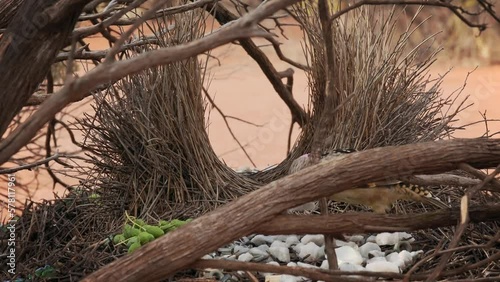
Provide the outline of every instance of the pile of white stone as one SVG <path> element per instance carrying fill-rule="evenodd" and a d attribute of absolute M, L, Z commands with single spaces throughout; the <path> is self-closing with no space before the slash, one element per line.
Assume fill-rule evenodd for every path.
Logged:
<path fill-rule="evenodd" d="M 326 259 L 324 239 L 323 235 L 306 235 L 302 236 L 290 235 L 267 236 L 263 235 L 252 235 L 236 241 L 231 244 L 203 257 L 205 259 L 222 259 L 246 262 L 255 262 L 279 265 L 320 268 L 328 269 L 328 263 Z M 423 252 L 422 250 L 412 251 L 411 244 L 414 240 L 410 234 L 404 232 L 384 233 L 369 236 L 355 235 L 346 237 L 346 241 L 336 240 L 336 253 L 340 271 L 364 271 L 400 273 L 412 265 Z M 266 277 L 266 281 L 308 281 L 303 277 L 296 277 L 288 275 L 276 275 L 269 273 L 261 273 Z M 217 269 L 206 273 L 206 277 L 223 275 Z"/>

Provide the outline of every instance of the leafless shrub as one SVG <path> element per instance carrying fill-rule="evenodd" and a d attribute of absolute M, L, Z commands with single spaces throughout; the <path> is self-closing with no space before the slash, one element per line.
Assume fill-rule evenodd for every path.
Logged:
<path fill-rule="evenodd" d="M 242 178 L 220 161 L 212 149 L 204 124 L 205 105 L 202 94 L 204 72 L 197 57 L 164 66 L 150 69 L 121 80 L 115 86 L 96 96 L 96 116 L 89 116 L 83 120 L 87 140 L 86 145 L 94 155 L 95 173 L 88 182 L 99 187 L 98 191 L 105 196 L 110 196 L 126 202 L 125 208 L 141 215 L 181 216 L 193 216 L 205 212 L 249 191 L 255 187 L 255 182 Z M 191 41 L 204 33 L 204 14 L 197 12 L 189 12 L 175 17 L 174 23 L 176 28 L 168 32 L 168 23 L 160 20 L 150 27 L 161 47 L 175 45 Z M 144 52 L 155 47 L 151 45 L 135 51 Z M 135 52 L 127 51 L 125 56 L 133 56 Z"/>
<path fill-rule="evenodd" d="M 335 61 L 334 70 L 330 73 L 325 73 L 324 39 L 321 33 L 320 25 L 315 6 L 303 1 L 294 10 L 298 20 L 304 28 L 306 40 L 304 48 L 311 67 L 308 76 L 311 89 L 311 106 L 313 115 L 317 121 L 322 115 L 326 115 L 327 125 L 322 124 L 323 135 L 328 136 L 322 149 L 335 148 L 350 148 L 363 149 L 391 145 L 398 145 L 438 139 L 449 136 L 454 130 L 452 124 L 457 113 L 463 110 L 465 99 L 460 100 L 455 97 L 442 97 L 440 90 L 441 83 L 444 77 L 430 78 L 428 71 L 435 59 L 436 51 L 422 61 L 418 61 L 418 55 L 427 51 L 433 38 L 429 37 L 418 46 L 409 52 L 405 52 L 410 37 L 417 27 L 410 26 L 400 36 L 394 32 L 397 17 L 394 13 L 384 16 L 382 12 L 375 9 L 359 9 L 348 15 L 334 20 L 332 39 L 334 47 Z M 327 75 L 332 79 L 335 90 L 335 103 L 325 108 L 325 88 Z M 374 18 L 379 20 L 374 26 L 373 22 Z M 395 36 L 397 44 L 391 44 Z"/>

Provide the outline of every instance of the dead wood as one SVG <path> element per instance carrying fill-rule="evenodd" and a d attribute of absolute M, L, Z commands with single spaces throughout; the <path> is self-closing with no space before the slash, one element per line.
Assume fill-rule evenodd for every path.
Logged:
<path fill-rule="evenodd" d="M 358 277 L 354 278 L 341 277 L 341 275 L 357 274 L 360 272 L 353 273 L 335 270 L 315 269 L 302 267 L 278 266 L 270 264 L 221 260 L 210 260 L 200 259 L 189 267 L 200 269 L 207 269 L 212 268 L 228 270 L 239 270 L 258 271 L 262 273 L 276 273 L 307 277 L 314 280 L 332 281 L 339 282 L 356 282 L 373 281 Z M 379 272 L 375 273 L 372 272 L 370 276 L 381 275 Z M 389 274 L 389 277 L 396 277 L 398 276 Z"/>
<path fill-rule="evenodd" d="M 31 117 L 4 140 L 0 144 L 0 165 L 4 163 L 33 137 L 40 128 L 49 121 L 61 110 L 70 103 L 79 100 L 89 92 L 99 86 L 151 67 L 167 64 L 191 57 L 238 39 L 255 36 L 267 37 L 271 35 L 258 28 L 256 24 L 279 10 L 298 2 L 298 0 L 284 0 L 266 3 L 247 15 L 223 27 L 218 31 L 200 39 L 184 44 L 148 52 L 130 59 L 99 65 L 82 77 L 67 81 L 63 88 L 48 99 Z M 10 93 L 19 93 L 22 85 L 13 86 L 14 88 L 3 88 L 0 94 L 0 99 Z M 17 76 L 34 78 L 28 75 L 19 76 L 20 72 L 13 71 L 9 74 L 16 74 L 15 79 L 9 76 L 11 80 L 18 80 Z M 4 62 L 0 61 L 0 75 L 6 70 Z M 29 95 L 27 95 L 20 105 L 20 109 L 27 102 Z M 13 118 L 1 119 L 5 111 L 0 111 L 0 121 L 9 120 Z M 4 81 L 6 77 L 0 76 L 0 82 Z M 33 59 L 28 65 L 32 70 Z M 4 103 L 12 106 L 17 104 Z M 21 96 L 17 95 L 10 98 Z"/>
<path fill-rule="evenodd" d="M 0 0 L 0 28 L 6 28 L 23 2 L 24 1 L 18 0 Z"/>
<path fill-rule="evenodd" d="M 292 93 L 281 80 L 281 76 L 267 56 L 257 46 L 251 39 L 240 39 L 239 42 L 244 50 L 255 60 L 269 81 L 272 85 L 274 89 L 290 110 L 292 114 L 292 119 L 302 126 L 309 120 L 308 116 L 304 110 L 293 97 Z M 222 5 L 212 4 L 208 4 L 205 9 L 211 13 L 218 22 L 222 25 L 226 24 L 239 18 Z"/>
<path fill-rule="evenodd" d="M 331 214 L 327 216 L 295 215 L 278 215 L 274 219 L 259 226 L 255 232 L 261 234 L 275 235 L 284 234 L 314 234 L 331 233 L 335 234 L 342 233 L 358 233 L 381 232 L 408 231 L 449 226 L 455 226 L 460 219 L 460 209 L 450 209 L 418 214 L 395 215 L 389 214 L 359 213 Z M 489 205 L 485 206 L 476 206 L 470 208 L 470 222 L 478 222 L 495 221 L 500 220 L 500 205 Z"/>
<path fill-rule="evenodd" d="M 450 174 L 440 174 L 436 175 L 425 175 L 411 176 L 403 179 L 411 183 L 424 186 L 439 185 L 464 186 L 473 186 L 478 184 L 481 182 L 480 180 L 462 176 Z M 493 179 L 490 184 L 484 186 L 484 190 L 488 190 L 493 191 L 500 192 L 500 181 Z M 466 170 L 464 165 L 460 167 L 466 171 L 479 178 L 483 177 L 484 173 L 481 172 L 475 169 L 471 170 Z"/>
<path fill-rule="evenodd" d="M 63 48 L 87 0 L 64 1 L 52 0 L 44 1 L 26 0 L 19 8 L 15 16 L 10 23 L 0 42 L 0 83 L 2 87 L 0 91 L 0 98 L 2 105 L 0 112 L 0 137 L 4 134 L 13 117 L 21 110 L 38 85 L 45 77 L 59 50 Z M 35 130 L 32 137 L 36 134 L 37 130 Z M 55 6 L 58 10 L 53 10 Z"/>
<path fill-rule="evenodd" d="M 120 259 L 104 267 L 88 277 L 83 281 L 155 281 L 169 276 L 195 262 L 198 258 L 222 245 L 245 235 L 255 232 L 260 224 L 268 221 L 285 210 L 304 203 L 372 181 L 380 181 L 390 177 L 407 176 L 413 174 L 439 173 L 455 169 L 462 163 L 466 162 L 477 168 L 486 168 L 496 166 L 500 161 L 500 139 L 457 139 L 448 141 L 441 141 L 373 149 L 353 154 L 341 160 L 323 163 L 313 166 L 269 184 L 222 207 L 195 220 L 189 224 L 139 249 L 133 254 Z M 227 219 L 231 220 L 231 228 L 227 228 Z"/>

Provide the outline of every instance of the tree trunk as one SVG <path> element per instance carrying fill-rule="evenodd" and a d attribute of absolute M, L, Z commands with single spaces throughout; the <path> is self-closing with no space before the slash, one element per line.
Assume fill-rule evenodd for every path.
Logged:
<path fill-rule="evenodd" d="M 0 41 L 0 98 L 0 138 L 2 137 L 14 116 L 18 114 L 29 98 L 43 80 L 55 58 L 56 54 L 67 43 L 76 22 L 84 6 L 90 0 L 25 0 L 20 5 L 8 26 Z M 15 7 L 4 7 L 0 11 L 8 16 L 16 11 Z M 7 0 L 2 0 L 15 6 L 18 2 Z M 6 24 L 2 20 L 1 24 Z"/>

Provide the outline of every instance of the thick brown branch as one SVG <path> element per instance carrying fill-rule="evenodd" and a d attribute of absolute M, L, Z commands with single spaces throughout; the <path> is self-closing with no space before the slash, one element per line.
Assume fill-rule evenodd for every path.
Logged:
<path fill-rule="evenodd" d="M 255 232 L 259 225 L 271 220 L 279 214 L 288 209 L 365 183 L 414 174 L 440 173 L 458 168 L 459 163 L 466 162 L 478 168 L 492 167 L 500 163 L 500 139 L 457 139 L 445 141 L 431 142 L 392 147 L 379 148 L 351 154 L 342 159 L 318 164 L 271 183 L 220 208 L 199 218 L 184 226 L 146 245 L 130 255 L 117 260 L 89 276 L 83 281 L 135 281 L 139 280 L 152 281 L 165 278 L 190 265 L 203 255 L 242 236 Z M 232 227 L 227 229 L 227 221 L 230 217 Z M 148 263 L 144 263 L 144 258 L 148 258 Z"/>
<path fill-rule="evenodd" d="M 23 2 L 24 1 L 18 0 L 0 0 L 0 29 L 2 28 L 6 28 L 12 19 Z"/>
<path fill-rule="evenodd" d="M 50 0 L 43 1 L 25 0 L 19 9 L 16 15 L 3 35 L 0 42 L 0 83 L 2 87 L 0 91 L 0 100 L 2 104 L 0 108 L 0 137 L 3 135 L 14 116 L 20 111 L 39 84 L 44 78 L 58 51 L 64 47 L 64 43 L 69 36 L 83 7 L 88 0 Z M 71 9 L 71 11 L 63 15 L 51 9 L 54 5 L 63 10 Z"/>
<path fill-rule="evenodd" d="M 460 209 L 451 209 L 419 214 L 395 215 L 389 215 L 370 213 L 357 213 L 331 214 L 327 216 L 295 215 L 281 215 L 277 216 L 272 220 L 259 226 L 255 232 L 269 235 L 294 234 L 323 234 L 328 233 L 332 234 L 345 233 L 389 232 L 396 230 L 403 231 L 409 231 L 449 226 L 455 226 L 460 219 Z M 480 222 L 500 220 L 500 205 L 490 205 L 486 206 L 478 206 L 470 208 L 470 218 L 471 222 Z"/>

